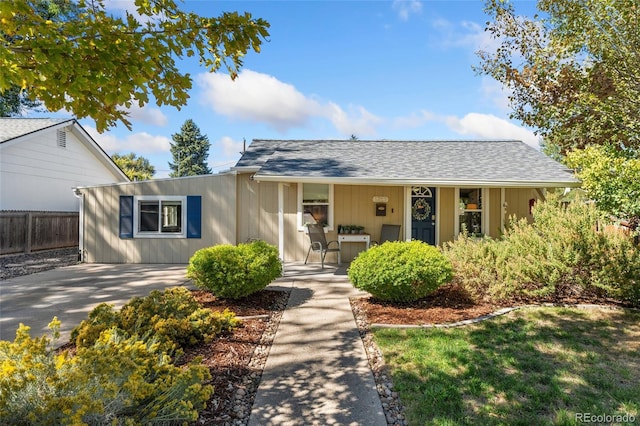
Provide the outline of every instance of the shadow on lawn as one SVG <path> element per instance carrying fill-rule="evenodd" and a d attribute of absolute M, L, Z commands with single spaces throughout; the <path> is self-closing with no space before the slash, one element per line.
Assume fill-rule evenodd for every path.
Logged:
<path fill-rule="evenodd" d="M 441 357 L 436 361 L 421 359 L 412 364 L 419 370 L 403 371 L 401 364 L 394 373 L 394 381 L 407 408 L 407 412 L 416 424 L 448 422 L 478 424 L 578 424 L 575 413 L 628 414 L 638 417 L 640 408 L 640 313 L 616 311 L 587 311 L 559 308 L 524 309 L 501 318 L 480 323 L 470 328 L 410 331 L 406 334 L 423 333 L 428 337 L 418 344 L 426 346 L 419 353 Z M 428 352 L 427 346 L 440 348 L 437 353 Z"/>

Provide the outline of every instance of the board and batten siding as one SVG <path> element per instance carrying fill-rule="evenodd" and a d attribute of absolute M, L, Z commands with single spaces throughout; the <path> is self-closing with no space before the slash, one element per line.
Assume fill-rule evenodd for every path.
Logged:
<path fill-rule="evenodd" d="M 237 174 L 237 185 L 238 189 L 236 218 L 238 226 L 237 229 L 237 240 L 239 243 L 258 239 L 263 240 L 273 245 L 278 246 L 278 183 L 272 182 L 258 182 L 250 178 L 251 174 Z"/>
<path fill-rule="evenodd" d="M 439 228 L 439 239 L 440 243 L 454 240 L 456 235 L 455 228 L 455 215 L 458 207 L 455 203 L 455 189 L 450 187 L 441 187 L 436 190 L 439 196 L 437 200 L 439 205 L 435 206 L 437 210 L 436 223 Z"/>
<path fill-rule="evenodd" d="M 371 241 L 379 241 L 382 224 L 400 224 L 402 228 L 400 238 L 404 237 L 405 195 L 406 188 L 402 186 L 358 185 L 348 185 L 334 184 L 334 227 L 326 232 L 327 241 L 337 240 L 337 225 L 360 225 L 365 227 L 365 232 L 371 234 Z M 238 174 L 237 220 L 237 242 L 244 242 L 259 238 L 278 247 L 278 183 L 252 180 L 249 174 Z M 283 260 L 287 262 L 304 260 L 310 244 L 307 234 L 299 229 L 297 221 L 298 199 L 298 183 L 282 183 L 284 238 Z M 501 188 L 487 188 L 489 199 L 487 224 L 489 236 L 497 237 L 502 233 L 500 228 L 503 212 L 516 214 L 520 217 L 528 217 L 528 200 L 536 195 L 536 189 L 524 188 L 505 189 L 506 210 L 502 207 Z M 440 244 L 456 239 L 455 220 L 458 207 L 455 202 L 455 188 L 451 187 L 438 187 L 437 223 Z M 349 262 L 365 248 L 363 243 L 348 243 L 342 245 L 342 261 Z M 374 196 L 388 197 L 386 216 L 375 216 Z M 309 262 L 318 262 L 318 254 L 311 253 Z M 327 258 L 328 262 L 336 262 L 336 254 L 329 254 Z"/>
<path fill-rule="evenodd" d="M 187 263 L 196 250 L 218 244 L 236 244 L 236 180 L 234 174 L 220 174 L 172 179 L 135 182 L 85 188 L 79 188 L 84 198 L 83 206 L 84 220 L 83 241 L 84 261 L 90 263 Z M 142 195 L 173 196 L 201 196 L 201 238 L 120 238 L 119 221 L 120 196 L 139 196 Z"/>
<path fill-rule="evenodd" d="M 10 141 L 0 145 L 0 210 L 74 211 L 79 211 L 79 203 L 73 192 L 73 188 L 80 186 L 87 186 L 121 182 L 125 180 L 113 170 L 113 166 L 108 166 L 83 144 L 73 131 L 60 130 L 64 133 L 65 143 L 59 147 L 56 129 L 52 129 L 48 131 L 36 132 L 29 138 L 14 142 Z"/>
<path fill-rule="evenodd" d="M 526 218 L 530 224 L 533 220 L 533 216 L 529 213 L 529 200 L 533 199 L 537 200 L 541 198 L 539 194 L 534 188 L 506 188 L 505 191 L 506 212 L 505 217 L 505 226 L 507 226 L 511 217 L 514 216 L 519 219 L 522 218 Z"/>
<path fill-rule="evenodd" d="M 372 241 L 379 240 L 382 224 L 402 224 L 404 213 L 404 188 L 400 186 L 375 186 L 343 185 L 335 184 L 334 189 L 334 228 L 326 233 L 328 241 L 337 240 L 337 225 L 360 225 L 365 227 L 365 232 L 370 233 Z M 260 239 L 278 247 L 278 183 L 251 180 L 249 174 L 238 174 L 238 207 L 237 212 L 238 234 L 238 242 Z M 307 234 L 298 228 L 297 218 L 298 202 L 298 183 L 282 183 L 284 236 L 284 248 L 283 257 L 284 261 L 303 261 L 310 244 Z M 350 261 L 364 248 L 364 244 L 343 244 L 342 261 Z M 386 196 L 389 200 L 387 204 L 387 216 L 376 216 L 373 196 Z M 327 261 L 335 262 L 335 254 L 330 254 Z M 309 261 L 316 261 L 317 254 L 312 254 Z"/>
<path fill-rule="evenodd" d="M 359 225 L 365 227 L 365 232 L 371 235 L 371 241 L 380 241 L 382 224 L 390 224 L 401 225 L 400 238 L 404 236 L 404 186 L 370 186 L 348 185 L 335 185 L 334 190 L 334 221 L 335 229 L 326 236 L 328 240 L 337 240 L 337 225 Z M 343 261 L 351 261 L 359 253 L 365 249 L 365 245 L 361 243 L 348 243 L 342 245 L 342 251 L 341 256 Z M 374 197 L 388 197 L 386 216 L 376 216 L 376 204 L 373 200 Z"/>

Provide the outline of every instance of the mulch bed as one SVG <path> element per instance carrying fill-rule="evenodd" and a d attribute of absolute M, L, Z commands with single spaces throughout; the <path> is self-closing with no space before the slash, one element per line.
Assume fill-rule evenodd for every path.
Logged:
<path fill-rule="evenodd" d="M 182 361 L 187 362 L 195 357 L 201 357 L 201 362 L 209 368 L 212 378 L 208 384 L 214 385 L 214 392 L 205 410 L 201 411 L 198 425 L 246 424 L 263 368 L 257 349 L 262 345 L 270 344 L 271 332 L 275 332 L 279 318 L 287 304 L 289 293 L 282 291 L 264 290 L 239 300 L 218 299 L 209 292 L 197 290 L 192 292 L 197 300 L 206 308 L 221 312 L 225 309 L 231 310 L 239 317 L 255 317 L 243 319 L 241 326 L 230 333 L 223 334 L 212 341 L 186 350 Z M 254 318 L 265 314 L 267 318 Z M 265 361 L 268 352 L 262 354 Z"/>
<path fill-rule="evenodd" d="M 592 304 L 622 307 L 629 307 L 629 305 L 611 299 L 595 296 L 579 296 L 567 292 L 555 294 L 545 298 L 529 299 L 523 298 L 506 300 L 499 302 L 475 302 L 457 285 L 453 283 L 441 287 L 426 297 L 415 302 L 401 303 L 384 302 L 373 297 L 353 298 L 351 302 L 365 315 L 369 324 L 412 325 L 439 324 L 445 324 L 478 318 L 494 312 L 503 308 L 534 304 L 547 304 L 567 306 L 582 304 Z"/>
<path fill-rule="evenodd" d="M 451 323 L 471 319 L 486 315 L 506 306 L 501 304 L 491 303 L 475 303 L 458 287 L 454 285 L 445 285 L 426 297 L 415 302 L 401 303 L 385 302 L 372 297 L 356 298 L 352 299 L 352 303 L 359 307 L 366 314 L 369 324 L 394 324 L 399 325 L 408 324 L 413 325 Z"/>

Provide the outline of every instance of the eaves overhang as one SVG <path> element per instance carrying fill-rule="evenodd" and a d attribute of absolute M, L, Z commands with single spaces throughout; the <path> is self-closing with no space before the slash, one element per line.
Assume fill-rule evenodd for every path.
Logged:
<path fill-rule="evenodd" d="M 335 177 L 299 176 L 288 176 L 262 175 L 258 173 L 254 177 L 255 181 L 294 183 L 300 183 L 298 182 L 356 185 L 397 186 L 415 186 L 419 185 L 424 186 L 447 187 L 471 187 L 502 188 L 506 187 L 515 188 L 548 188 L 557 187 L 561 188 L 570 187 L 577 187 L 581 186 L 581 182 L 577 179 L 571 180 L 538 180 L 534 181 L 530 180 L 504 180 L 462 179 L 458 180 L 446 179 L 391 178 Z"/>

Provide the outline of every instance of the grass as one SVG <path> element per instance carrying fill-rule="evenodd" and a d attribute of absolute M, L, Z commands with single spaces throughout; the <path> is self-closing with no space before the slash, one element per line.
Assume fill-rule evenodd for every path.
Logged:
<path fill-rule="evenodd" d="M 477 324 L 459 328 L 437 329 L 374 329 L 373 333 L 392 375 L 395 387 L 406 408 L 406 414 L 410 425 L 532 425 L 580 425 L 576 414 L 633 416 L 640 423 L 640 313 L 604 309 L 586 310 L 570 308 L 527 308 Z"/>

